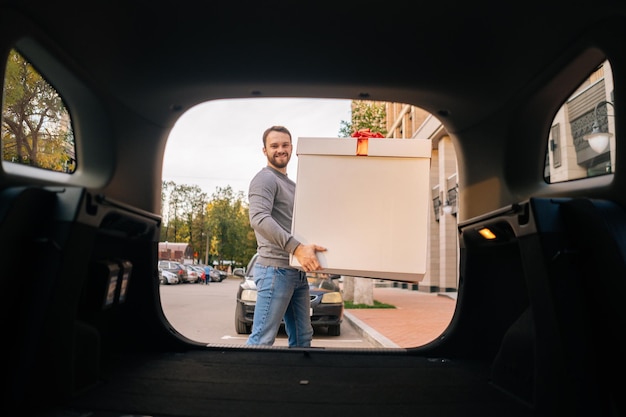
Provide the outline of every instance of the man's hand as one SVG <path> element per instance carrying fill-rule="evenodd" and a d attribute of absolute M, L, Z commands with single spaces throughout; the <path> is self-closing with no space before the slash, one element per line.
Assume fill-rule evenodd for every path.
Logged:
<path fill-rule="evenodd" d="M 294 255 L 304 271 L 307 272 L 315 271 L 323 269 L 320 264 L 316 253 L 326 251 L 326 248 L 319 246 L 315 244 L 310 244 L 306 245 L 300 244 L 295 250 L 293 254 Z"/>

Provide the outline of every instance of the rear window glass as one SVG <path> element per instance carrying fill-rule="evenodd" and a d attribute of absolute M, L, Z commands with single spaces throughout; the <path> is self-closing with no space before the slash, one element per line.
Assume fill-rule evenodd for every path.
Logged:
<path fill-rule="evenodd" d="M 76 168 L 75 140 L 69 113 L 64 101 L 53 86 L 45 79 L 21 53 L 14 49 L 8 54 L 3 87 L 2 116 L 2 163 L 18 164 L 58 172 L 73 173 Z"/>
<path fill-rule="evenodd" d="M 590 73 L 558 111 L 551 127 L 546 154 L 544 173 L 545 180 L 549 183 L 555 183 L 615 173 L 615 118 L 613 78 L 610 63 L 606 61 Z"/>

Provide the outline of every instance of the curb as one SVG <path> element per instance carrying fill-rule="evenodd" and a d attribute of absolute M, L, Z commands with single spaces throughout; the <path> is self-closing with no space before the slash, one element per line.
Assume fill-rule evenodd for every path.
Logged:
<path fill-rule="evenodd" d="M 399 346 L 395 343 L 375 330 L 353 315 L 348 311 L 344 311 L 344 317 L 362 337 L 366 338 L 369 342 L 378 346 L 378 347 L 393 348 L 399 348 Z"/>

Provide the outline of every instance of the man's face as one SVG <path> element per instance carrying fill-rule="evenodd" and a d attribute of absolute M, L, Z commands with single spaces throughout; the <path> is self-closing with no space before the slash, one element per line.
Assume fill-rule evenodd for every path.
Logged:
<path fill-rule="evenodd" d="M 267 158 L 269 165 L 278 170 L 285 172 L 292 153 L 292 144 L 289 135 L 283 132 L 271 131 L 266 138 L 266 144 L 263 151 Z"/>

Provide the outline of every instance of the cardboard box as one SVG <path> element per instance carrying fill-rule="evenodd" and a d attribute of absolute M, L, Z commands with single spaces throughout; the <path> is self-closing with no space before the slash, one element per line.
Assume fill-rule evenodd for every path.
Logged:
<path fill-rule="evenodd" d="M 420 282 L 426 273 L 430 198 L 429 176 L 430 172 L 431 141 L 421 139 L 393 139 L 369 138 L 365 144 L 366 155 L 357 155 L 358 138 L 305 138 L 297 139 L 298 169 L 292 232 L 299 241 L 306 244 L 313 243 L 326 247 L 327 251 L 318 254 L 325 272 L 350 276 L 377 278 L 411 282 Z M 300 267 L 293 256 L 290 261 L 292 266 Z"/>

